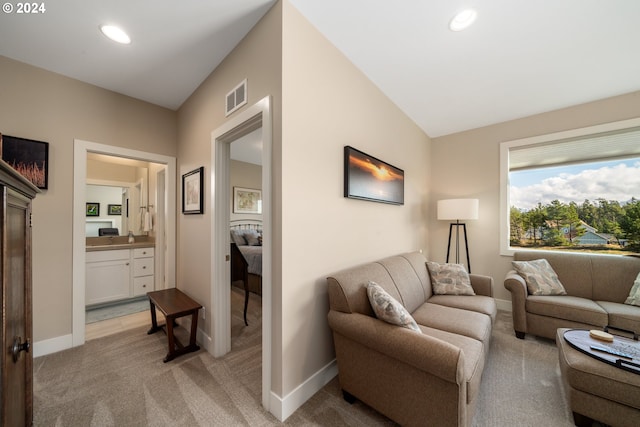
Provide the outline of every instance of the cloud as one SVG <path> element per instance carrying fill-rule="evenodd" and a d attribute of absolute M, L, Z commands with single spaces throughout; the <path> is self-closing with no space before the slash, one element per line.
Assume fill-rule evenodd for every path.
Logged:
<path fill-rule="evenodd" d="M 547 204 L 554 200 L 566 203 L 573 201 L 580 204 L 586 199 L 593 201 L 600 198 L 625 202 L 633 197 L 640 198 L 640 161 L 631 165 L 621 164 L 594 169 L 586 169 L 576 174 L 562 173 L 557 176 L 546 178 L 538 183 L 522 187 L 511 187 L 510 200 L 510 205 L 522 209 L 531 209 L 539 203 Z"/>

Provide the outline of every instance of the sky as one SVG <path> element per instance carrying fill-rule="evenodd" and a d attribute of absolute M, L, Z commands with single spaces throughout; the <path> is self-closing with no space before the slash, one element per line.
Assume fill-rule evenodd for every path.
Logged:
<path fill-rule="evenodd" d="M 640 200 L 640 158 L 555 167 L 510 173 L 510 205 L 521 209 L 528 210 L 534 207 L 539 203 L 547 204 L 556 199 L 564 203 L 574 202 L 581 203 L 586 199 L 593 201 L 600 198 L 608 200 L 616 200 L 622 203 L 629 201 L 633 197 Z"/>

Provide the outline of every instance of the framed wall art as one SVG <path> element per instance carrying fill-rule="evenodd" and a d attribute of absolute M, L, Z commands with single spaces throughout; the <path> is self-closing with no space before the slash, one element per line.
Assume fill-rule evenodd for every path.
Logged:
<path fill-rule="evenodd" d="M 120 204 L 108 204 L 108 215 L 121 215 L 122 213 L 122 205 Z"/>
<path fill-rule="evenodd" d="M 261 190 L 238 187 L 234 187 L 233 206 L 233 212 L 235 213 L 262 214 L 262 203 Z"/>
<path fill-rule="evenodd" d="M 2 159 L 23 176 L 40 189 L 48 189 L 48 161 L 49 143 L 5 135 L 0 135 L 0 148 Z"/>
<path fill-rule="evenodd" d="M 344 197 L 398 205 L 404 205 L 404 171 L 350 146 L 344 146 Z"/>
<path fill-rule="evenodd" d="M 95 202 L 87 202 L 86 205 L 86 216 L 89 217 L 96 217 L 100 216 L 100 204 Z"/>
<path fill-rule="evenodd" d="M 201 167 L 192 171 L 182 175 L 182 214 L 203 214 L 203 205 L 204 195 L 203 191 L 204 173 L 204 167 Z"/>

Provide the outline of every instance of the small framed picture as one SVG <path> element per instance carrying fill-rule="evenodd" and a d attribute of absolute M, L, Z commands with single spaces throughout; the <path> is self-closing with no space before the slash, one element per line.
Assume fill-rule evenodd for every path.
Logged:
<path fill-rule="evenodd" d="M 182 176 L 182 214 L 203 214 L 203 204 L 204 196 L 203 191 L 204 171 L 204 167 L 201 167 L 183 175 Z"/>
<path fill-rule="evenodd" d="M 48 189 L 48 167 L 49 161 L 48 157 L 49 149 L 49 144 L 45 142 L 16 137 L 5 135 L 0 135 L 0 150 L 2 159 L 11 166 L 18 172 L 40 189 Z"/>
<path fill-rule="evenodd" d="M 120 204 L 108 204 L 108 215 L 121 215 L 122 213 L 122 205 Z"/>
<path fill-rule="evenodd" d="M 100 205 L 99 203 L 91 202 L 87 202 L 86 205 L 86 216 L 89 217 L 96 217 L 100 215 Z"/>
<path fill-rule="evenodd" d="M 238 187 L 234 187 L 234 207 L 233 212 L 237 213 L 262 214 L 262 205 L 261 190 Z"/>

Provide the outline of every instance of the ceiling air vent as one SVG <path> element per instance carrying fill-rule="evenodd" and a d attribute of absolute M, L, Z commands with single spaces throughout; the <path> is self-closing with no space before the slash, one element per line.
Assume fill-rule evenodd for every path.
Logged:
<path fill-rule="evenodd" d="M 225 116 L 229 115 L 247 103 L 247 80 L 245 79 L 233 89 L 226 95 L 226 110 Z"/>

